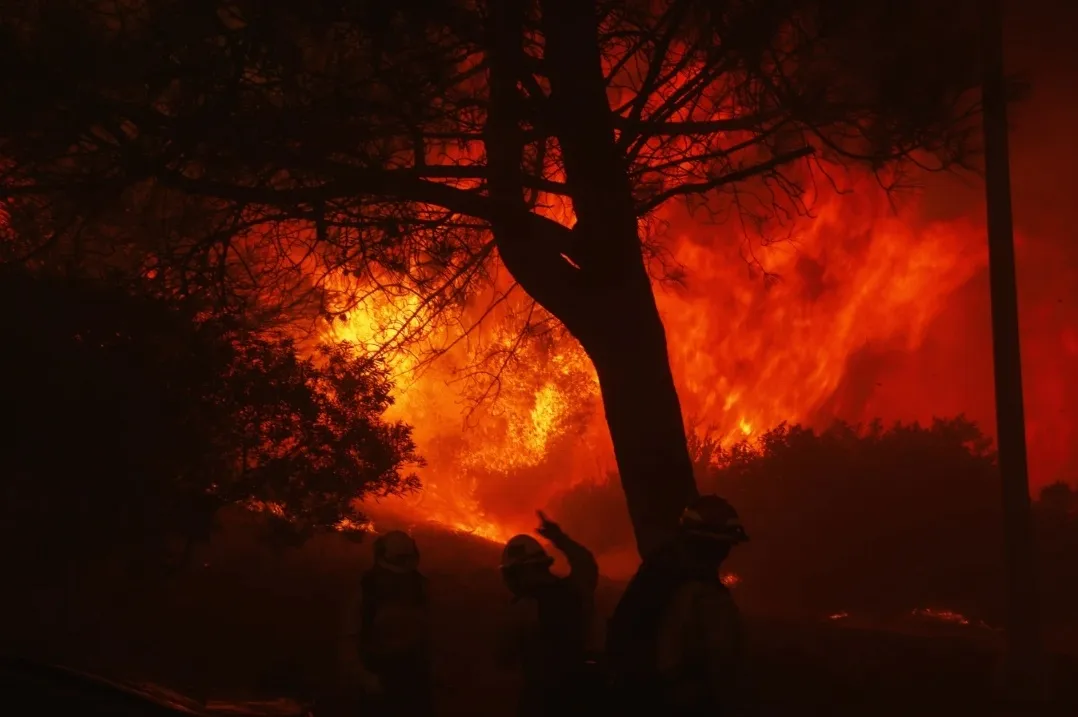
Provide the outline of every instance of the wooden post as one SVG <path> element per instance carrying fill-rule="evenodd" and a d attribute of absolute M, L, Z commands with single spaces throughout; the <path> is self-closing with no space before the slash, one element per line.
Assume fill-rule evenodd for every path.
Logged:
<path fill-rule="evenodd" d="M 1006 580 L 1006 646 L 999 676 L 1006 697 L 1024 700 L 1045 697 L 1046 667 L 1040 633 L 1039 608 L 1028 476 L 1019 333 L 1019 323 L 1010 178 L 1006 90 L 1004 69 L 1002 0 L 984 0 L 984 37 L 983 122 L 985 154 L 987 221 L 998 451 L 1003 503 Z"/>

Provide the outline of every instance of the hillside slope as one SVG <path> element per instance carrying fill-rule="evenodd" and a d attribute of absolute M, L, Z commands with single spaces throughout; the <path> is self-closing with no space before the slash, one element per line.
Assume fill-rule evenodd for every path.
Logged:
<path fill-rule="evenodd" d="M 314 694 L 325 685 L 333 665 L 335 630 L 347 590 L 370 561 L 370 544 L 355 544 L 337 536 L 321 537 L 300 550 L 276 556 L 262 549 L 246 529 L 231 529 L 201 553 L 197 569 L 152 587 L 112 575 L 105 585 L 88 577 L 59 591 L 6 595 L 2 632 L 5 651 L 45 657 L 117 677 L 158 682 L 201 698 Z M 751 673 L 765 715 L 816 714 L 868 716 L 910 714 L 959 716 L 999 714 L 985 693 L 993 663 L 992 639 L 975 639 L 967 633 L 912 635 L 845 628 L 830 624 L 792 624 L 750 617 Z M 432 590 L 440 703 L 445 715 L 511 715 L 516 678 L 496 668 L 493 657 L 499 611 L 508 599 L 496 569 L 500 546 L 429 526 L 414 528 Z M 598 602 L 608 612 L 621 590 L 620 584 L 603 580 Z M 1074 665 L 1060 661 L 1061 684 L 1073 691 L 1078 679 Z M 1078 714 L 1078 702 L 1061 703 L 1058 714 Z"/>

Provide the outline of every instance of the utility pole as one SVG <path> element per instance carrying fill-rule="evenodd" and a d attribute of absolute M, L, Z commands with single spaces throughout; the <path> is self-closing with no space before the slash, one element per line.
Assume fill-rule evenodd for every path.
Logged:
<path fill-rule="evenodd" d="M 1005 696 L 1025 700 L 1045 697 L 1046 675 L 1041 635 L 1028 476 L 1019 333 L 1019 323 L 1011 195 L 1003 40 L 1003 0 L 982 0 L 984 77 L 982 90 L 991 309 L 999 471 L 1002 483 L 1006 579 L 1006 644 L 1000 676 Z"/>

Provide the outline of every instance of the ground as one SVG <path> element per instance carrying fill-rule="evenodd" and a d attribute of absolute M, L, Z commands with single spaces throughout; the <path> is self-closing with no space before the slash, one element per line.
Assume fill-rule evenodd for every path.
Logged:
<path fill-rule="evenodd" d="M 73 583 L 67 593 L 79 599 L 60 599 L 57 593 L 15 596 L 8 591 L 3 618 L 3 650 L 41 656 L 116 677 L 157 682 L 201 698 L 300 695 L 318 692 L 332 664 L 334 631 L 346 589 L 369 562 L 370 544 L 357 545 L 335 537 L 317 540 L 302 550 L 274 557 L 243 536 L 234 535 L 200 556 L 197 571 L 151 587 L 115 577 L 106 591 Z M 763 715 L 827 715 L 846 716 L 920 715 L 945 717 L 1041 714 L 1078 715 L 1078 667 L 1073 660 L 1057 658 L 1058 707 L 1038 711 L 1007 709 L 992 700 L 987 689 L 994 661 L 991 639 L 966 633 L 912 634 L 855 629 L 827 623 L 799 624 L 749 616 L 752 673 Z M 417 531 L 433 596 L 440 703 L 445 715 L 510 715 L 515 686 L 513 676 L 495 668 L 493 656 L 498 610 L 507 600 L 496 570 L 498 547 L 474 538 L 429 529 Z M 604 580 L 599 601 L 609 610 L 621 586 Z"/>

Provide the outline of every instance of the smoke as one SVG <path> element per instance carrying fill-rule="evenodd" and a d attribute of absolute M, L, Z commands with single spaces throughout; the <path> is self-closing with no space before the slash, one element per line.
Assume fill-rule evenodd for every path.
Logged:
<path fill-rule="evenodd" d="M 1011 158 L 1018 269 L 1021 337 L 1031 480 L 1035 489 L 1058 480 L 1078 483 L 1078 424 L 1073 406 L 1078 402 L 1078 374 L 1073 367 L 1078 355 L 1078 247 L 1073 218 L 1076 191 L 1071 178 L 1078 164 L 1078 142 L 1074 141 L 1074 127 L 1078 125 L 1078 95 L 1072 80 L 1078 70 L 1078 56 L 1067 30 L 1078 18 L 1074 6 L 1042 1 L 1012 5 L 1007 29 L 1009 70 L 1029 77 L 1032 95 L 1012 110 Z M 988 274 L 986 265 L 953 293 L 928 328 L 922 345 L 907 354 L 868 350 L 850 359 L 845 380 L 833 399 L 836 414 L 856 421 L 873 417 L 926 421 L 933 415 L 966 414 L 994 436 L 995 423 Z M 980 223 L 984 215 L 982 188 L 975 180 L 962 181 L 954 177 L 937 177 L 927 186 L 918 218 L 927 221 L 952 221 L 961 218 Z"/>

